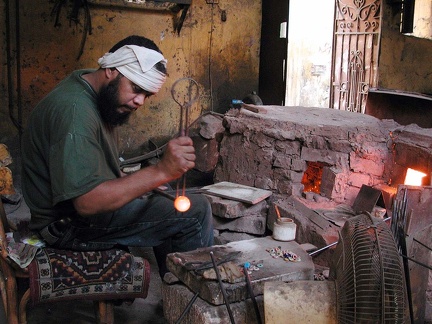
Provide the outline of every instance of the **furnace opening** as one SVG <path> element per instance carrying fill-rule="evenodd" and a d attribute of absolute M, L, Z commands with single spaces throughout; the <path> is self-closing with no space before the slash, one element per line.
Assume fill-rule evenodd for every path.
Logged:
<path fill-rule="evenodd" d="M 304 188 L 304 192 L 314 192 L 319 194 L 321 191 L 321 184 L 322 180 L 323 168 L 328 165 L 327 164 L 322 162 L 315 162 L 307 161 L 307 168 L 303 175 L 301 183 L 303 184 Z"/>

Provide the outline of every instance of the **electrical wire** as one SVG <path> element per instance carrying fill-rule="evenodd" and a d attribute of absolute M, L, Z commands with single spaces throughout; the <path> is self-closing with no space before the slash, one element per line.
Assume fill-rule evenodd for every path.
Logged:
<path fill-rule="evenodd" d="M 209 45 L 208 66 L 209 83 L 210 95 L 210 111 L 214 111 L 214 101 L 213 94 L 212 73 L 212 47 L 213 39 L 214 19 L 214 5 L 212 2 L 211 7 L 211 24 L 209 40 Z"/>
<path fill-rule="evenodd" d="M 14 83 L 12 76 L 12 58 L 11 37 L 12 33 L 11 29 L 10 12 L 11 11 L 10 0 L 7 0 L 5 3 L 6 21 L 5 19 L 6 29 L 6 44 L 7 66 L 8 97 L 9 105 L 9 116 L 13 124 L 18 130 L 20 137 L 23 130 L 22 123 L 21 90 L 20 61 L 19 18 L 19 1 L 17 0 L 15 2 L 15 30 L 16 52 L 16 86 Z M 17 118 L 15 118 L 14 113 L 14 98 L 15 96 L 13 90 L 16 87 L 17 91 L 16 96 L 17 108 L 18 106 Z"/>

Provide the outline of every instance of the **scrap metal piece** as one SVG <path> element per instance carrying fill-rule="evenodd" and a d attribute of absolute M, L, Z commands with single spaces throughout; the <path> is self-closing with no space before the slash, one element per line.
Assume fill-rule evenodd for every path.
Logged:
<path fill-rule="evenodd" d="M 366 212 L 371 213 L 382 195 L 381 190 L 376 189 L 366 185 L 362 185 L 362 186 L 354 202 L 352 207 L 355 212 L 357 213 Z"/>
<path fill-rule="evenodd" d="M 239 266 L 233 262 L 231 261 L 230 261 L 218 266 L 219 272 L 220 272 L 221 280 L 224 281 L 231 283 L 235 283 L 240 281 L 243 277 L 243 273 L 239 270 Z M 216 273 L 215 273 L 214 269 L 209 269 L 205 271 L 204 271 L 202 275 L 204 279 L 210 279 L 212 280 L 217 279 Z"/>
<path fill-rule="evenodd" d="M 189 261 L 184 264 L 185 268 L 189 271 L 192 270 L 198 273 L 201 271 L 212 268 L 214 266 L 213 265 L 212 261 L 207 262 L 201 261 Z M 217 264 L 219 266 L 224 263 L 234 260 L 239 257 L 241 256 L 242 252 L 240 251 L 234 251 L 236 252 L 231 252 L 226 254 L 218 259 Z"/>

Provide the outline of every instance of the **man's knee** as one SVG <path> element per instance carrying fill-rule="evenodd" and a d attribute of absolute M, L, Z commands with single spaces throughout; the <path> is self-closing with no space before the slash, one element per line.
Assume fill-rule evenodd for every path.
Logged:
<path fill-rule="evenodd" d="M 203 195 L 196 195 L 191 203 L 195 204 L 196 209 L 197 207 L 197 212 L 196 216 L 201 225 L 202 230 L 203 242 L 203 246 L 209 246 L 213 245 L 213 221 L 211 205 L 208 199 Z"/>

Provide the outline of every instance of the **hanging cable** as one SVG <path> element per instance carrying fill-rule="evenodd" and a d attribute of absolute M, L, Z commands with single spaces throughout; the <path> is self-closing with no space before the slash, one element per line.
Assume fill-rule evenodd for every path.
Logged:
<path fill-rule="evenodd" d="M 17 80 L 15 85 L 13 77 L 13 73 L 12 64 L 13 64 L 11 43 L 12 39 L 11 22 L 10 17 L 11 11 L 10 0 L 5 0 L 6 32 L 6 44 L 7 66 L 8 97 L 9 109 L 9 116 L 13 124 L 18 130 L 20 137 L 23 131 L 22 124 L 21 101 L 21 92 L 20 61 L 19 21 L 19 1 L 15 0 L 15 20 L 16 18 L 15 26 L 16 56 L 16 76 Z M 14 102 L 15 96 L 18 110 L 17 117 L 15 117 L 14 110 Z M 14 91 L 15 86 L 17 90 L 16 95 Z"/>
<path fill-rule="evenodd" d="M 213 93 L 212 74 L 212 66 L 211 68 L 212 60 L 212 44 L 213 38 L 214 18 L 214 5 L 212 2 L 211 7 L 211 25 L 210 32 L 209 45 L 208 66 L 209 83 L 210 95 L 210 111 L 214 111 Z"/>
<path fill-rule="evenodd" d="M 77 26 L 79 23 L 79 12 L 82 7 L 84 11 L 84 20 L 83 29 L 79 52 L 76 59 L 79 60 L 83 53 L 87 37 L 87 34 L 90 35 L 92 34 L 92 26 L 91 17 L 88 0 L 73 0 L 73 6 L 71 12 L 68 16 L 70 22 L 74 22 Z M 51 12 L 51 16 L 55 16 L 55 20 L 54 27 L 60 26 L 60 15 L 62 7 L 67 4 L 67 0 L 57 0 Z"/>

